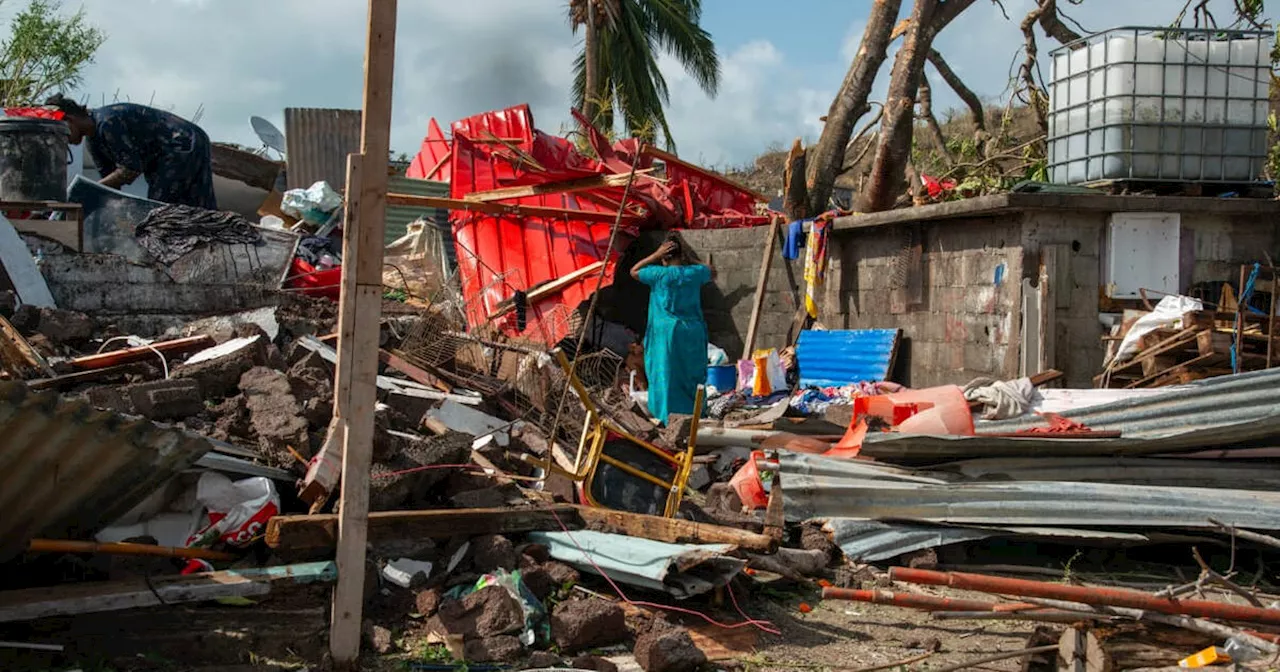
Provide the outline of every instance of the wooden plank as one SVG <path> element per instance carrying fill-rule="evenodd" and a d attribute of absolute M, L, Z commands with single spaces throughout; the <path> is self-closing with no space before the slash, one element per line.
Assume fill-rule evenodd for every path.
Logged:
<path fill-rule="evenodd" d="M 74 250 L 79 251 L 83 250 L 83 225 L 79 218 L 66 220 L 32 219 L 9 219 L 9 221 L 19 233 L 39 236 L 54 241 Z"/>
<path fill-rule="evenodd" d="M 489 202 L 540 195 L 571 193 L 609 187 L 624 187 L 631 178 L 631 172 L 616 174 L 600 174 L 587 177 L 537 184 L 515 186 L 468 194 L 464 199 L 469 202 Z M 650 169 L 634 171 L 637 176 L 650 172 Z"/>
<path fill-rule="evenodd" d="M 52 377 L 55 373 L 46 361 L 27 341 L 7 319 L 0 317 L 0 359 L 9 372 L 22 378 L 47 377 Z"/>
<path fill-rule="evenodd" d="M 1191 347 L 1196 340 L 1199 329 L 1194 327 L 1185 329 L 1168 338 L 1140 352 L 1136 356 L 1112 369 L 1112 374 L 1118 373 L 1134 367 L 1141 366 L 1143 360 L 1152 358 L 1172 352 L 1184 347 Z"/>
<path fill-rule="evenodd" d="M 540 284 L 527 292 L 527 305 L 532 305 L 550 296 L 560 292 L 570 285 L 585 278 L 598 274 L 606 266 L 603 261 L 597 261 L 553 280 Z M 515 306 L 512 299 L 508 299 L 500 303 L 496 311 L 488 319 L 492 321 L 498 319 L 514 310 Z"/>
<path fill-rule="evenodd" d="M 684 520 L 605 509 L 579 506 L 577 511 L 582 520 L 592 529 L 600 529 L 630 536 L 671 543 L 718 544 L 731 544 L 744 549 L 763 552 L 771 552 L 776 549 L 777 543 L 772 537 L 733 528 Z"/>
<path fill-rule="evenodd" d="M 343 398 L 340 414 L 344 431 L 336 560 L 340 574 L 333 595 L 329 641 L 331 654 L 337 668 L 352 667 L 359 656 L 363 608 L 371 458 L 377 388 L 378 341 L 382 294 L 381 284 L 387 191 L 398 0 L 369 0 L 362 113 L 362 144 L 358 170 L 348 170 L 360 178 L 354 219 L 348 216 L 343 257 L 338 356 L 338 370 L 348 374 L 335 389 L 335 406 Z M 348 254 L 348 245 L 355 244 L 355 254 Z M 349 189 L 348 198 L 357 192 Z"/>
<path fill-rule="evenodd" d="M 78 211 L 82 209 L 82 205 L 78 203 L 74 203 L 51 201 L 0 201 L 0 212 L 19 211 L 46 211 L 65 212 Z"/>
<path fill-rule="evenodd" d="M 272 191 L 282 166 L 280 162 L 273 161 L 261 156 L 219 143 L 213 143 L 211 155 L 212 172 L 216 175 L 267 191 Z"/>
<path fill-rule="evenodd" d="M 105 368 L 82 371 L 27 382 L 27 386 L 33 390 L 56 389 L 71 387 L 88 382 L 117 378 L 129 373 L 137 372 L 140 368 L 132 364 L 125 364 Z"/>
<path fill-rule="evenodd" d="M 516 217 L 535 217 L 553 219 L 573 219 L 592 222 L 613 223 L 617 217 L 617 212 L 584 211 L 565 208 L 521 205 L 489 202 L 474 202 L 458 199 L 400 194 L 388 194 L 388 205 L 400 206 L 450 209 Z M 624 221 L 632 220 L 637 217 L 632 214 L 623 214 Z"/>
<path fill-rule="evenodd" d="M 230 597 L 248 597 L 268 594 L 274 584 L 332 582 L 338 574 L 334 562 L 316 562 L 284 566 L 221 571 L 180 576 L 157 577 L 149 580 L 133 580 L 84 583 L 0 592 L 0 622 L 28 621 L 48 617 L 114 611 Z"/>
<path fill-rule="evenodd" d="M 737 182 L 699 166 L 685 161 L 675 155 L 647 144 L 642 149 L 644 154 L 663 161 L 669 164 L 675 164 L 699 174 L 709 179 L 748 193 L 757 201 L 767 203 L 770 198 Z"/>
<path fill-rule="evenodd" d="M 560 531 L 562 522 L 569 529 L 581 529 L 584 523 L 572 505 L 558 505 L 533 509 L 500 508 L 478 509 L 444 509 L 413 511 L 379 511 L 368 514 L 368 540 L 373 541 L 389 541 L 420 538 L 448 538 L 461 533 L 470 535 L 493 534 L 509 534 L 536 531 Z M 269 547 L 293 550 L 325 550 L 334 548 L 337 542 L 338 515 L 333 514 L 279 516 L 269 519 L 264 539 Z"/>
<path fill-rule="evenodd" d="M 391 368 L 405 375 L 413 381 L 426 386 L 434 387 L 446 393 L 452 393 L 453 386 L 421 368 L 407 361 L 396 353 L 379 349 L 379 360 Z"/>
<path fill-rule="evenodd" d="M 1194 370 L 1206 368 L 1222 362 L 1224 358 L 1229 362 L 1229 356 L 1217 353 L 1212 353 L 1199 356 L 1169 369 L 1161 370 L 1125 385 L 1125 389 L 1149 387 L 1159 378 Z"/>
<path fill-rule="evenodd" d="M 749 320 L 745 338 L 742 359 L 750 359 L 756 341 L 757 331 L 773 263 L 777 240 L 781 232 L 781 220 L 776 217 L 766 230 L 766 240 L 758 277 L 751 315 Z"/>

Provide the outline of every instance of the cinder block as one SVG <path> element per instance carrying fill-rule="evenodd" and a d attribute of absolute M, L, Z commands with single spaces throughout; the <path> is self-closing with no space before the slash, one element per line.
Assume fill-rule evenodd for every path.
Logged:
<path fill-rule="evenodd" d="M 191 379 L 169 379 L 136 384 L 127 388 L 130 399 L 138 414 L 154 420 L 176 420 L 196 415 L 203 411 L 204 401 L 198 381 Z"/>

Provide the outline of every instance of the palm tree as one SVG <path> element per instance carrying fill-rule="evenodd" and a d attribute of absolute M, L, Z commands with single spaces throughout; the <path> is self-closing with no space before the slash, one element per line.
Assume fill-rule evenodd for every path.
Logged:
<path fill-rule="evenodd" d="M 667 84 L 658 66 L 657 58 L 660 49 L 673 55 L 708 95 L 715 96 L 719 84 L 720 66 L 714 43 L 709 33 L 700 26 L 701 0 L 569 0 L 569 17 L 574 34 L 581 25 L 586 27 L 583 47 L 576 60 L 573 99 L 574 105 L 599 127 L 610 130 L 614 127 L 615 111 L 619 113 L 627 133 L 654 142 L 660 130 L 667 149 L 674 151 L 675 147 L 663 110 L 670 98 Z"/>

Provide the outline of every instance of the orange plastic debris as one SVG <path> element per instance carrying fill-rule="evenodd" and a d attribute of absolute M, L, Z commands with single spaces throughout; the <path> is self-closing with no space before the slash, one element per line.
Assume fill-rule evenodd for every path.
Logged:
<path fill-rule="evenodd" d="M 809 604 L 801 602 L 798 608 L 799 612 L 806 614 L 812 612 L 812 608 Z"/>
<path fill-rule="evenodd" d="M 1179 667 L 1184 668 L 1197 668 L 1218 665 L 1222 665 L 1231 663 L 1231 658 L 1223 649 L 1215 646 L 1211 646 L 1179 661 Z"/>
<path fill-rule="evenodd" d="M 821 587 L 826 588 L 830 588 L 834 584 L 824 579 L 818 579 L 817 584 Z"/>

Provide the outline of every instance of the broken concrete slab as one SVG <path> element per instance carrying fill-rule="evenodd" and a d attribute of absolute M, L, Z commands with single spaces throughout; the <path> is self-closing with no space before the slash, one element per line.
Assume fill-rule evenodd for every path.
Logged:
<path fill-rule="evenodd" d="M 646 672 L 695 672 L 707 660 L 704 652 L 697 648 L 690 635 L 685 629 L 656 621 L 652 628 L 637 638 L 634 649 L 636 660 Z"/>
<path fill-rule="evenodd" d="M 165 421 L 179 420 L 204 412 L 204 397 L 197 381 L 172 379 L 151 381 L 120 387 L 98 387 L 86 391 L 85 396 L 90 404 L 94 407 L 131 415 L 140 415 L 152 420 Z"/>
<path fill-rule="evenodd" d="M 44 335 L 52 344 L 82 344 L 87 342 L 94 336 L 96 327 L 92 319 L 83 313 L 48 307 L 41 307 L 29 304 L 24 304 L 15 310 L 10 322 L 22 335 L 31 336 L 37 334 Z"/>
<path fill-rule="evenodd" d="M 524 629 L 524 616 L 520 605 L 502 586 L 488 586 L 472 593 L 460 600 L 445 601 L 438 607 L 436 615 L 428 621 L 427 629 L 442 636 L 461 635 L 467 640 L 517 634 Z"/>
<path fill-rule="evenodd" d="M 291 466 L 296 464 L 296 460 L 289 451 L 290 447 L 300 452 L 309 445 L 308 426 L 300 405 L 293 395 L 289 380 L 283 373 L 266 367 L 257 366 L 244 373 L 238 385 L 244 396 L 251 423 L 267 459 L 274 466 Z"/>
<path fill-rule="evenodd" d="M 268 341 L 275 342 L 280 332 L 280 324 L 276 317 L 277 308 L 273 305 L 261 308 L 225 315 L 219 315 L 192 321 L 179 328 L 169 330 L 166 335 L 174 338 L 197 334 L 207 334 L 220 343 L 235 339 L 237 327 L 244 325 L 257 325 L 266 336 Z"/>
<path fill-rule="evenodd" d="M 524 649 L 517 637 L 509 635 L 501 635 L 482 639 L 470 640 L 465 643 L 465 657 L 468 662 L 487 663 L 513 662 L 523 657 Z"/>
<path fill-rule="evenodd" d="M 500 535 L 483 535 L 472 540 L 472 559 L 474 567 L 479 572 L 488 573 L 500 569 L 511 571 L 517 568 L 517 554 L 513 543 L 505 537 Z"/>
<path fill-rule="evenodd" d="M 575 653 L 586 649 L 613 645 L 626 640 L 629 636 L 624 611 L 619 605 L 603 599 L 591 598 L 580 600 L 570 600 L 557 604 L 553 610 L 550 621 L 552 639 L 561 651 Z"/>
<path fill-rule="evenodd" d="M 370 498 L 370 510 L 377 511 L 425 508 L 432 489 L 448 477 L 451 470 L 429 468 L 436 465 L 453 465 L 465 463 L 470 453 L 470 437 L 452 433 L 441 437 L 401 439 L 387 458 L 374 465 L 371 477 Z M 341 455 L 336 457 L 340 465 Z"/>
<path fill-rule="evenodd" d="M 269 358 L 265 340 L 259 336 L 234 339 L 196 353 L 185 362 L 173 369 L 172 377 L 199 381 L 203 392 L 209 399 L 222 399 L 239 392 L 241 379 L 251 368 L 267 366 Z"/>

